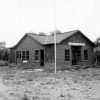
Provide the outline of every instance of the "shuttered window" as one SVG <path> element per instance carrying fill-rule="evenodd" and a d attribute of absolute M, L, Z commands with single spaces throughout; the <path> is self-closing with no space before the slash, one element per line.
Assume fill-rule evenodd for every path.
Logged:
<path fill-rule="evenodd" d="M 70 51 L 69 50 L 65 50 L 65 61 L 69 61 L 70 59 Z"/>

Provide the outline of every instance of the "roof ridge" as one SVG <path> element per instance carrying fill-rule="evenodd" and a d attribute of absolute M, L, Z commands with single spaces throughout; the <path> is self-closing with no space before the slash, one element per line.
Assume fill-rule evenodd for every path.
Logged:
<path fill-rule="evenodd" d="M 62 33 L 66 34 L 64 33 L 74 32 L 81 31 L 78 29 L 76 30 L 69 31 L 65 32 Z"/>
<path fill-rule="evenodd" d="M 27 35 L 31 35 L 42 36 L 46 36 L 47 38 L 47 35 L 41 35 L 34 33 L 26 33 Z"/>
<path fill-rule="evenodd" d="M 76 30 L 69 31 L 65 32 L 62 32 L 58 34 L 55 35 L 58 35 L 65 34 L 71 32 L 76 32 L 81 30 L 78 29 Z M 49 35 L 41 35 L 34 33 L 25 33 L 28 34 L 40 36 L 44 36 L 49 37 L 50 36 L 54 36 L 54 34 L 52 35 L 53 34 Z"/>
<path fill-rule="evenodd" d="M 76 30 L 69 31 L 65 32 L 62 32 L 58 34 L 55 35 L 58 35 L 65 34 L 71 32 L 76 32 L 81 30 L 78 29 Z M 54 34 L 50 34 L 52 35 L 48 35 L 50 36 L 54 36 Z"/>
<path fill-rule="evenodd" d="M 35 35 L 39 35 L 35 33 L 25 33 L 28 35 L 28 34 Z"/>

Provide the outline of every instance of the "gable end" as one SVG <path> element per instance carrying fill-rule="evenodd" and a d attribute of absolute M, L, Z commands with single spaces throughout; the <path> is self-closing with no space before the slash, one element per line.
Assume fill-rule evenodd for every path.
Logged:
<path fill-rule="evenodd" d="M 62 40 L 60 44 L 66 45 L 67 44 L 70 42 L 77 43 L 87 43 L 85 44 L 93 47 L 95 47 L 95 44 L 89 39 L 80 31 L 78 31 L 69 37 L 63 40 Z"/>

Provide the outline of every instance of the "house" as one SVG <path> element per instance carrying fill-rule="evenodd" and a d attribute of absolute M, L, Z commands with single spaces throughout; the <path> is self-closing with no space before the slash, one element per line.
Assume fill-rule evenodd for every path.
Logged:
<path fill-rule="evenodd" d="M 59 34 L 57 34 L 56 37 L 56 44 L 57 52 L 56 50 L 57 60 L 57 69 L 65 69 L 69 67 L 71 68 L 73 66 L 78 65 L 82 66 L 86 66 L 90 67 L 93 66 L 93 49 L 95 46 L 95 44 L 90 40 L 79 30 L 76 30 L 72 31 L 66 32 Z M 22 38 L 15 46 L 11 48 L 11 50 L 15 55 L 15 63 L 17 64 L 21 64 L 25 66 L 25 65 L 29 66 L 34 69 L 35 68 L 44 68 L 45 64 L 52 63 L 54 62 L 54 35 L 47 36 L 45 35 L 39 35 L 31 33 L 26 33 Z"/>

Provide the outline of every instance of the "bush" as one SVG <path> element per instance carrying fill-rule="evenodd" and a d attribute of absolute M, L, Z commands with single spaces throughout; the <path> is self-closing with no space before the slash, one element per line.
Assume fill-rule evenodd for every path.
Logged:
<path fill-rule="evenodd" d="M 46 63 L 45 66 L 45 71 L 50 72 L 54 72 L 54 63 L 52 62 L 50 63 Z"/>
<path fill-rule="evenodd" d="M 22 66 L 19 64 L 12 63 L 8 65 L 10 68 L 20 68 Z"/>
<path fill-rule="evenodd" d="M 44 69 L 45 67 L 45 71 L 50 72 L 54 72 L 55 70 L 55 63 L 53 62 L 48 62 L 50 63 L 46 63 Z M 65 66 L 57 64 L 56 65 L 56 71 L 62 71 L 66 70 L 70 68 L 70 66 L 68 67 L 69 66 Z"/>
<path fill-rule="evenodd" d="M 9 66 L 10 68 L 15 67 L 16 67 L 16 64 L 13 63 L 9 64 Z"/>
<path fill-rule="evenodd" d="M 0 60 L 0 66 L 2 67 L 3 66 L 7 66 L 8 65 L 7 61 Z"/>

